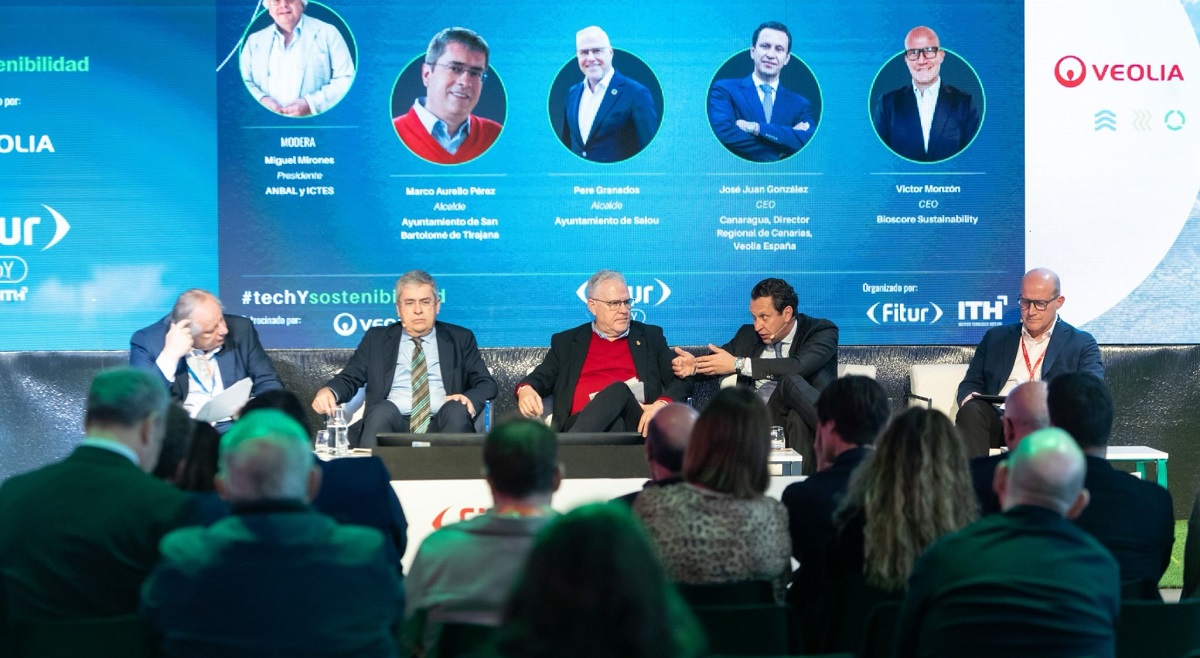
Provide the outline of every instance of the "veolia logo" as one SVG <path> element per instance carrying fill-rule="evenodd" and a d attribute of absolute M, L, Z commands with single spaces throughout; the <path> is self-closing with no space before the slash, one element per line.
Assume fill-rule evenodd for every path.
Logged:
<path fill-rule="evenodd" d="M 1184 76 L 1178 64 L 1126 63 L 1110 63 L 1086 65 L 1079 57 L 1068 55 L 1059 59 L 1055 66 L 1055 75 L 1058 82 L 1065 87 L 1070 88 L 1079 87 L 1088 77 L 1090 72 L 1097 82 L 1167 82 L 1175 80 L 1184 81 Z"/>
<path fill-rule="evenodd" d="M 1079 86 L 1086 79 L 1086 67 L 1082 60 L 1072 54 L 1059 59 L 1055 66 L 1055 75 L 1058 82 L 1065 87 L 1072 88 Z"/>

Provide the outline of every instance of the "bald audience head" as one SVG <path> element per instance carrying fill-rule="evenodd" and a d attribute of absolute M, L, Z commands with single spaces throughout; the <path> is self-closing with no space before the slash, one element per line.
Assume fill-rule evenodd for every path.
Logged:
<path fill-rule="evenodd" d="M 1005 444 L 1010 451 L 1015 449 L 1018 443 L 1025 437 L 1037 430 L 1050 426 L 1050 420 L 1047 402 L 1047 387 L 1044 381 L 1028 381 L 1014 388 L 1006 398 L 1003 425 Z"/>
<path fill-rule="evenodd" d="M 1045 428 L 1032 433 L 1021 441 L 1008 460 L 996 467 L 995 488 L 1005 511 L 1017 506 L 1026 505 L 1046 508 L 1069 519 L 1075 519 L 1087 505 L 1090 496 L 1083 485 L 1087 467 L 1084 456 L 1078 445 L 1069 434 L 1059 428 Z"/>
<path fill-rule="evenodd" d="M 696 410 L 684 404 L 672 403 L 657 412 L 650 421 L 646 439 L 646 455 L 651 468 L 651 478 L 656 481 L 679 475 L 682 470 L 684 454 L 690 440 L 693 428 L 699 415 Z"/>
<path fill-rule="evenodd" d="M 315 496 L 319 486 L 321 472 L 313 460 L 308 438 L 300 424 L 283 412 L 273 409 L 262 409 L 249 412 L 237 421 L 221 440 L 218 473 L 215 480 L 216 487 L 222 498 L 233 504 L 266 501 L 291 501 L 308 502 Z"/>

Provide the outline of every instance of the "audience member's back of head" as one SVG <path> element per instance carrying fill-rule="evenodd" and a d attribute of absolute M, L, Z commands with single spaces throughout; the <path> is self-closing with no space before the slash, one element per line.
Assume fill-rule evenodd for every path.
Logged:
<path fill-rule="evenodd" d="M 859 445 L 870 445 L 887 423 L 890 413 L 890 402 L 884 389 L 877 381 L 869 377 L 851 375 L 836 379 L 823 389 L 817 401 L 818 421 L 823 424 L 832 421 L 835 430 L 844 442 Z"/>
<path fill-rule="evenodd" d="M 240 412 L 243 416 L 254 410 L 265 409 L 275 409 L 283 412 L 300 424 L 306 436 L 312 438 L 313 434 L 311 426 L 305 407 L 296 395 L 290 391 L 282 389 L 275 389 L 263 393 L 247 401 Z"/>
<path fill-rule="evenodd" d="M 998 467 L 997 478 L 1002 481 L 1000 495 L 1005 511 L 1019 505 L 1030 505 L 1049 509 L 1068 518 L 1074 518 L 1087 505 L 1087 494 L 1083 487 L 1087 464 L 1078 445 L 1072 437 L 1060 428 L 1046 428 L 1035 432 L 1024 439 L 1012 453 L 1007 462 Z"/>
<path fill-rule="evenodd" d="M 263 409 L 250 412 L 239 419 L 221 439 L 217 488 L 224 498 L 232 503 L 240 503 L 273 500 L 308 500 L 315 492 L 314 478 L 319 483 L 319 471 L 315 467 L 308 439 L 300 425 L 285 413 L 272 409 Z"/>
<path fill-rule="evenodd" d="M 893 420 L 876 441 L 874 453 L 855 471 L 839 517 L 857 507 L 864 515 L 864 571 L 870 584 L 887 589 L 903 589 L 918 556 L 938 537 L 965 526 L 976 518 L 977 510 L 968 464 L 959 434 L 949 419 L 937 410 L 910 408 Z"/>
<path fill-rule="evenodd" d="M 150 417 L 157 415 L 161 423 L 165 423 L 169 397 L 165 387 L 155 376 L 142 370 L 126 367 L 121 367 L 100 371 L 93 380 L 88 395 L 85 425 L 131 428 Z"/>
<path fill-rule="evenodd" d="M 682 472 L 684 454 L 689 443 L 698 414 L 694 409 L 684 404 L 672 403 L 660 410 L 651 420 L 647 429 L 646 442 L 647 455 L 649 460 L 674 473 Z"/>
<path fill-rule="evenodd" d="M 169 396 L 159 377 L 145 371 L 128 367 L 121 367 L 102 371 L 94 378 L 89 392 L 85 417 L 85 427 L 89 435 L 99 436 L 124 443 L 137 453 L 141 469 L 151 473 L 157 464 L 169 405 Z M 138 428 L 150 430 L 143 436 Z"/>
<path fill-rule="evenodd" d="M 1073 437 L 1083 450 L 1106 447 L 1111 433 L 1114 413 L 1112 399 L 1107 386 L 1103 380 L 1087 373 L 1066 373 L 1051 380 L 1048 385 L 1047 399 L 1051 424 L 1064 430 Z"/>
<path fill-rule="evenodd" d="M 500 655 L 524 658 L 545 658 L 569 655 L 578 658 L 633 658 L 688 657 L 701 655 L 704 641 L 699 626 L 668 581 L 642 529 L 624 506 L 611 504 L 586 505 L 552 521 L 537 538 L 522 575 L 509 600 L 499 640 Z"/>
<path fill-rule="evenodd" d="M 177 483 L 181 478 L 181 465 L 184 464 L 189 453 L 196 423 L 179 404 L 171 404 L 168 409 L 164 435 L 159 460 L 152 474 L 157 478 L 168 482 Z"/>
<path fill-rule="evenodd" d="M 486 435 L 483 451 L 483 458 L 486 475 L 496 492 L 514 498 L 521 499 L 534 495 L 551 493 L 554 489 L 558 472 L 557 440 L 553 431 L 546 424 L 527 419 L 516 418 L 499 423 Z"/>
<path fill-rule="evenodd" d="M 177 484 L 181 490 L 196 492 L 211 492 L 215 490 L 214 479 L 218 470 L 218 460 L 221 435 L 213 426 L 207 423 L 196 423 L 189 452 L 181 475 Z"/>
<path fill-rule="evenodd" d="M 685 480 L 712 490 L 745 499 L 756 498 L 765 492 L 769 483 L 768 461 L 770 452 L 769 417 L 765 406 L 755 391 L 742 387 L 730 387 L 720 391 L 701 414 L 694 427 L 691 440 L 684 456 L 683 473 Z"/>

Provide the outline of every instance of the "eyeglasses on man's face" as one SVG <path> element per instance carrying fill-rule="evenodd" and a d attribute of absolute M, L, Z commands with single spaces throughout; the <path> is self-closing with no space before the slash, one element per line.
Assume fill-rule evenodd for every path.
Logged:
<path fill-rule="evenodd" d="M 457 62 L 446 64 L 436 62 L 431 65 L 437 67 L 441 67 L 447 70 L 456 78 L 461 77 L 464 73 L 474 80 L 483 81 L 487 79 L 487 73 L 483 68 L 467 66 Z"/>
<path fill-rule="evenodd" d="M 1048 305 L 1056 301 L 1057 297 L 1049 300 L 1036 300 L 1025 298 L 1018 298 L 1018 303 L 1021 309 L 1025 310 L 1031 306 L 1038 311 L 1045 311 L 1048 307 Z"/>
<path fill-rule="evenodd" d="M 629 309 L 632 305 L 632 300 L 628 298 L 620 300 L 614 300 L 608 301 L 595 298 L 588 298 L 592 301 L 605 305 L 611 311 L 616 311 L 622 308 Z"/>
<path fill-rule="evenodd" d="M 918 58 L 931 59 L 935 58 L 940 51 L 940 47 L 936 46 L 928 46 L 930 47 L 908 49 L 904 53 L 905 58 L 910 61 L 916 61 Z"/>

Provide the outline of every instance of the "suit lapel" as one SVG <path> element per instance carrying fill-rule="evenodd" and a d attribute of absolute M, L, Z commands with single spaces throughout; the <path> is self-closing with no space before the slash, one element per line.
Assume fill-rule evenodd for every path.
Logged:
<path fill-rule="evenodd" d="M 600 127 L 605 116 L 611 109 L 623 96 L 624 78 L 618 73 L 614 72 L 608 88 L 604 93 L 603 99 L 598 109 L 589 133 L 588 140 L 590 142 L 592 138 L 600 132 Z"/>
<path fill-rule="evenodd" d="M 743 80 L 741 87 L 744 106 L 752 109 L 752 113 L 755 121 L 761 123 L 767 123 L 764 110 L 752 77 L 749 76 Z"/>
<path fill-rule="evenodd" d="M 1013 369 L 1013 365 L 1020 351 L 1020 344 L 1022 336 L 1022 324 L 1018 323 L 1011 332 L 1005 335 L 1000 346 L 1000 352 L 996 359 L 1000 362 L 996 367 L 989 369 L 997 374 L 997 381 L 992 389 L 984 392 L 990 394 L 997 394 L 1004 385 Z"/>
<path fill-rule="evenodd" d="M 455 346 L 449 334 L 441 324 L 436 323 L 436 338 L 439 354 L 439 362 L 444 391 L 447 395 L 463 391 L 463 386 L 459 384 L 457 378 L 459 371 L 457 364 L 457 355 L 455 351 Z"/>
<path fill-rule="evenodd" d="M 930 129 L 929 143 L 931 147 L 937 143 L 941 138 L 947 124 L 949 110 L 947 96 L 947 87 L 943 84 L 939 91 L 938 99 L 936 103 L 933 117 Z M 926 149 L 927 154 L 932 149 Z"/>
<path fill-rule="evenodd" d="M 1069 325 L 1058 319 L 1055 327 L 1048 344 L 1041 368 L 1044 380 L 1052 369 L 1054 361 L 1061 351 L 1064 344 L 1070 340 L 1070 333 L 1072 329 Z"/>
<path fill-rule="evenodd" d="M 592 333 L 591 324 L 585 325 L 575 334 L 570 352 L 570 361 L 567 365 L 568 369 L 567 388 L 572 391 L 577 387 L 588 350 Z M 571 401 L 567 400 L 567 408 L 570 409 Z"/>
<path fill-rule="evenodd" d="M 646 373 L 651 372 L 651 365 L 649 359 L 644 331 L 641 325 L 631 323 L 630 330 L 628 336 L 628 344 L 638 379 L 644 382 L 647 380 Z"/>
<path fill-rule="evenodd" d="M 404 331 L 401 324 L 398 322 L 393 324 L 389 330 L 389 335 L 383 345 L 383 353 L 378 361 L 371 366 L 381 369 L 381 377 L 379 381 L 384 384 L 382 399 L 386 398 L 394 380 L 400 345 L 408 336 Z M 370 374 L 367 379 L 370 381 Z"/>

